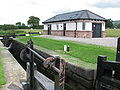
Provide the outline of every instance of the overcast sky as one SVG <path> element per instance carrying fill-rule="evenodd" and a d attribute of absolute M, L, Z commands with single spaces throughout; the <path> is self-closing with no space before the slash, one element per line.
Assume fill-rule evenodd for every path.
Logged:
<path fill-rule="evenodd" d="M 52 17 L 53 16 L 57 14 L 68 12 L 82 10 L 87 9 L 108 19 L 110 18 L 114 20 L 120 20 L 120 0 L 1 0 L 0 5 L 0 24 L 14 24 L 19 21 L 26 24 L 27 20 L 28 20 L 29 16 L 36 16 L 40 18 L 42 20 L 39 22 L 42 22 L 47 19 Z"/>

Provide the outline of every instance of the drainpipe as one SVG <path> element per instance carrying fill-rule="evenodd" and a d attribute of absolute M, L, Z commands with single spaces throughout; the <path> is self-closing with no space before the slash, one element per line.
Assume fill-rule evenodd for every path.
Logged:
<path fill-rule="evenodd" d="M 76 35 L 77 27 L 77 21 L 75 21 L 76 25 L 76 28 L 74 32 L 74 36 L 76 39 Z"/>

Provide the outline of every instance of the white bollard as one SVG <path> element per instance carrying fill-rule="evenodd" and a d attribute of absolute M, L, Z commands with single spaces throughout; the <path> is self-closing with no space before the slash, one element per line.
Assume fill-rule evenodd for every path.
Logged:
<path fill-rule="evenodd" d="M 0 40 L 4 38 L 2 37 L 0 37 Z"/>
<path fill-rule="evenodd" d="M 67 45 L 64 45 L 64 51 L 67 51 Z"/>
<path fill-rule="evenodd" d="M 42 34 L 40 31 L 39 34 Z"/>
<path fill-rule="evenodd" d="M 29 34 L 26 34 L 26 36 L 29 36 Z"/>

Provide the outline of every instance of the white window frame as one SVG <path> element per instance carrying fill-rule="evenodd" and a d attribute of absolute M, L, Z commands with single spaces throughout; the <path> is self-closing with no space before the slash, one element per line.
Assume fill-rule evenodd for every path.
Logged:
<path fill-rule="evenodd" d="M 56 24 L 56 27 L 58 31 L 59 29 L 59 24 Z"/>
<path fill-rule="evenodd" d="M 86 23 L 84 22 L 82 22 L 82 30 L 86 30 Z"/>

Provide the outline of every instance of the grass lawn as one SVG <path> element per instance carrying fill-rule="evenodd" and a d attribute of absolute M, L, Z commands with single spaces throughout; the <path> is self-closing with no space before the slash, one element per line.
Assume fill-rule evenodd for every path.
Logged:
<path fill-rule="evenodd" d="M 62 53 L 73 57 L 78 58 L 82 61 L 87 62 L 85 63 L 90 63 L 94 64 L 98 61 L 97 60 L 98 55 L 103 55 L 107 56 L 109 60 L 115 60 L 115 54 L 116 54 L 115 50 L 112 49 L 107 47 L 95 45 L 87 44 L 82 44 L 82 43 L 80 44 L 73 42 L 68 41 L 56 40 L 44 38 L 36 37 L 32 37 L 33 42 L 34 40 L 35 45 L 40 46 L 44 48 L 45 48 L 55 51 L 59 53 Z M 65 45 L 69 45 L 70 47 L 70 52 L 68 53 L 63 52 L 63 46 Z M 20 36 L 19 41 L 26 42 L 29 40 L 29 37 L 21 37 Z"/>
<path fill-rule="evenodd" d="M 0 89 L 2 86 L 3 85 L 6 83 L 6 80 L 4 76 L 4 72 L 3 65 L 1 57 L 0 58 Z"/>
<path fill-rule="evenodd" d="M 106 36 L 109 37 L 120 37 L 120 29 L 106 29 Z"/>

